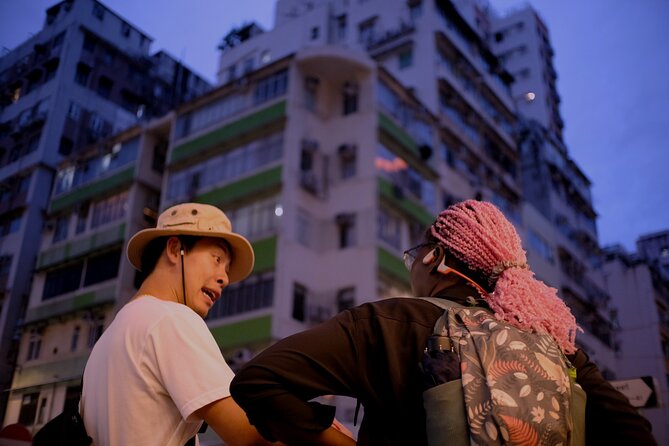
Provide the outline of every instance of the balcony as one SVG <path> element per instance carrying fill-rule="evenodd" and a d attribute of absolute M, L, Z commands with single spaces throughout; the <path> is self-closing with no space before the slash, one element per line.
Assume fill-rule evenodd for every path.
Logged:
<path fill-rule="evenodd" d="M 47 319 L 103 305 L 112 305 L 116 300 L 116 286 L 113 284 L 97 288 L 95 291 L 75 292 L 67 297 L 60 298 L 55 302 L 48 302 L 28 309 L 25 318 L 25 325 L 33 324 Z"/>
<path fill-rule="evenodd" d="M 192 139 L 175 147 L 170 151 L 168 165 L 172 166 L 178 162 L 182 162 L 195 156 L 203 154 L 225 146 L 229 146 L 233 145 L 234 141 L 238 141 L 243 137 L 260 131 L 274 125 L 283 123 L 286 115 L 286 101 L 283 100 L 272 105 L 256 111 Z"/>
<path fill-rule="evenodd" d="M 125 234 L 125 222 L 121 224 L 97 231 L 89 236 L 69 241 L 69 242 L 41 251 L 37 260 L 36 269 L 41 270 L 66 262 L 76 257 L 81 257 L 116 243 L 120 243 L 124 240 Z"/>
<path fill-rule="evenodd" d="M 402 46 L 412 43 L 411 35 L 415 32 L 415 27 L 411 24 L 402 22 L 398 28 L 389 30 L 379 35 L 374 35 L 366 44 L 367 50 L 371 58 L 373 58 L 396 49 Z"/>

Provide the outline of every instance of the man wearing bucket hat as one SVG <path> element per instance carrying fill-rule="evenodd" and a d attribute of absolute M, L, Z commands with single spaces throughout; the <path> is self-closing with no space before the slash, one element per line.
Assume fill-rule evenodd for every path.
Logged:
<path fill-rule="evenodd" d="M 136 295 L 119 312 L 93 348 L 84 372 L 81 410 L 85 425 L 96 446 L 165 445 L 182 446 L 196 435 L 205 420 L 228 445 L 267 444 L 250 424 L 245 414 L 230 397 L 229 386 L 234 374 L 225 361 L 203 318 L 218 299 L 227 285 L 245 279 L 253 269 L 254 255 L 251 245 L 244 237 L 233 232 L 230 221 L 222 211 L 212 205 L 185 203 L 166 209 L 158 218 L 157 227 L 140 231 L 131 238 L 127 247 L 128 261 L 146 277 Z"/>

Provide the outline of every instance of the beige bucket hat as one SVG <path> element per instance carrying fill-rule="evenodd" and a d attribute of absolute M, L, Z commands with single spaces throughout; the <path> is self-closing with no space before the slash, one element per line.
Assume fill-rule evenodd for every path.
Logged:
<path fill-rule="evenodd" d="M 254 265 L 254 254 L 252 246 L 246 238 L 233 232 L 230 220 L 218 207 L 197 203 L 184 203 L 170 207 L 159 215 L 156 228 L 145 229 L 138 232 L 129 240 L 127 247 L 127 258 L 136 269 L 141 270 L 141 260 L 143 252 L 149 242 L 158 237 L 183 235 L 221 238 L 227 241 L 232 247 L 233 255 L 228 276 L 230 283 L 241 281 L 251 273 Z"/>

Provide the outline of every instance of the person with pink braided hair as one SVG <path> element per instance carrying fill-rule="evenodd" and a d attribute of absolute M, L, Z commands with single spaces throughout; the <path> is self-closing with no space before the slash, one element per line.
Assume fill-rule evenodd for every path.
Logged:
<path fill-rule="evenodd" d="M 429 235 L 436 246 L 441 245 L 454 257 L 465 265 L 467 269 L 487 278 L 485 282 L 493 288 L 491 294 L 481 290 L 480 295 L 488 305 L 498 319 L 504 320 L 520 329 L 550 334 L 565 353 L 572 353 L 576 352 L 575 339 L 577 328 L 576 321 L 569 308 L 557 295 L 557 290 L 534 278 L 534 274 L 529 268 L 519 235 L 500 210 L 490 203 L 470 200 L 449 207 L 440 214 L 429 230 Z"/>
<path fill-rule="evenodd" d="M 276 342 L 243 366 L 231 383 L 231 395 L 246 413 L 250 421 L 267 440 L 299 445 L 307 433 L 325 430 L 334 418 L 336 408 L 313 401 L 318 396 L 339 395 L 356 398 L 365 411 L 357 436 L 358 445 L 513 444 L 583 444 L 573 416 L 577 391 L 585 390 L 585 444 L 655 445 L 649 422 L 605 380 L 593 362 L 576 346 L 577 322 L 556 291 L 534 277 L 515 228 L 492 203 L 469 200 L 447 207 L 426 230 L 423 242 L 404 252 L 404 263 L 409 271 L 412 291 L 417 298 L 391 298 L 367 303 L 343 311 L 324 323 Z M 445 410 L 434 414 L 426 395 L 443 384 L 460 388 L 459 398 Z M 432 420 L 454 422 L 461 417 L 464 422 L 448 430 L 436 429 L 441 442 L 434 442 Z"/>

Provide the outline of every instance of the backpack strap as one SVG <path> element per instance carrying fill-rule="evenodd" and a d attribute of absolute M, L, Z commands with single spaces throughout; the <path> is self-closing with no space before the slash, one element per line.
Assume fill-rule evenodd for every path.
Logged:
<path fill-rule="evenodd" d="M 429 297 L 421 297 L 417 299 L 420 299 L 429 302 L 436 306 L 441 307 L 444 311 L 443 315 L 437 320 L 434 327 L 433 334 L 439 336 L 448 336 L 448 310 L 452 308 L 458 309 L 459 308 L 464 308 L 464 306 L 449 300 L 441 298 Z"/>

